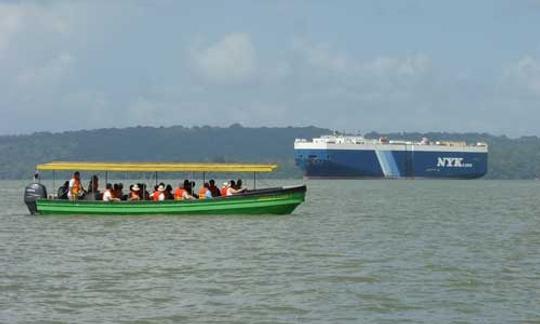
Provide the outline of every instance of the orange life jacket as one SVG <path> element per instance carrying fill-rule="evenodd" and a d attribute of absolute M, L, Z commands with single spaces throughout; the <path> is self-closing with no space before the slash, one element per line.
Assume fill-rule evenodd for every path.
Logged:
<path fill-rule="evenodd" d="M 227 193 L 228 187 L 225 186 L 221 188 L 221 196 L 223 197 L 227 196 Z"/>
<path fill-rule="evenodd" d="M 130 192 L 129 197 L 132 200 L 140 200 L 141 198 L 139 194 L 135 192 Z"/>
<path fill-rule="evenodd" d="M 154 201 L 158 201 L 159 199 L 160 192 L 158 191 L 154 191 L 156 192 L 153 192 L 152 196 L 152 200 Z"/>
<path fill-rule="evenodd" d="M 78 196 L 80 189 L 80 180 L 76 178 L 73 178 L 74 182 L 72 187 L 71 190 L 71 195 L 74 197 L 78 197 Z"/>
<path fill-rule="evenodd" d="M 174 196 L 175 201 L 176 200 L 182 200 L 184 199 L 184 195 L 185 189 L 183 188 L 176 188 Z"/>
<path fill-rule="evenodd" d="M 205 199 L 206 197 L 207 188 L 203 187 L 201 187 L 198 193 L 199 199 Z"/>

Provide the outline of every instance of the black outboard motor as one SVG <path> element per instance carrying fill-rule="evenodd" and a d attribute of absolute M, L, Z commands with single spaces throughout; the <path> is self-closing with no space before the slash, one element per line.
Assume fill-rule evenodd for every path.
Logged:
<path fill-rule="evenodd" d="M 26 186 L 24 193 L 24 201 L 32 215 L 36 214 L 37 208 L 36 200 L 43 198 L 43 199 L 47 198 L 47 190 L 45 186 L 39 183 L 33 183 Z"/>

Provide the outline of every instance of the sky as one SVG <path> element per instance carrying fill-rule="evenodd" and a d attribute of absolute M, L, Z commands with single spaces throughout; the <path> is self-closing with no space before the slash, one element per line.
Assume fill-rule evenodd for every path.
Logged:
<path fill-rule="evenodd" d="M 38 131 L 56 131 L 133 126 L 228 126 L 236 122 L 246 126 L 317 126 L 355 133 L 413 131 L 486 132 L 508 136 L 540 135 L 540 0 L 417 1 L 413 0 L 269 1 L 98 1 L 0 1 L 0 134 L 23 134 Z"/>

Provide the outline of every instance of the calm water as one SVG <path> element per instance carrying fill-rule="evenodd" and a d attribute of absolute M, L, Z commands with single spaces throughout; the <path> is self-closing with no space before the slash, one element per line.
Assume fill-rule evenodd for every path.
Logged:
<path fill-rule="evenodd" d="M 540 322 L 540 182 L 480 181 L 309 181 L 307 202 L 290 216 L 166 217 L 30 217 L 21 201 L 23 182 L 0 182 L 0 322 L 139 322 L 143 323 L 184 322 L 194 323 L 227 322 L 269 323 L 310 322 L 338 323 L 351 322 L 482 322 L 487 323 Z"/>

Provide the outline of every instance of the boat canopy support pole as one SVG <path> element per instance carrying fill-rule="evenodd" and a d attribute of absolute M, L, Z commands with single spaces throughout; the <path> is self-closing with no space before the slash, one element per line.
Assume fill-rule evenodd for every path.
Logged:
<path fill-rule="evenodd" d="M 254 172 L 253 175 L 253 189 L 256 189 L 256 172 Z"/>
<path fill-rule="evenodd" d="M 108 181 L 108 173 L 109 172 L 105 171 L 105 185 L 107 185 Z"/>
<path fill-rule="evenodd" d="M 56 175 L 54 169 L 52 173 L 53 179 L 53 188 L 52 186 L 53 194 L 55 189 L 56 191 L 56 185 L 55 181 Z"/>
<path fill-rule="evenodd" d="M 158 183 L 158 173 L 156 170 L 155 175 L 155 184 L 157 187 Z"/>

